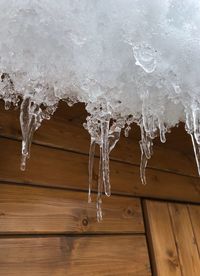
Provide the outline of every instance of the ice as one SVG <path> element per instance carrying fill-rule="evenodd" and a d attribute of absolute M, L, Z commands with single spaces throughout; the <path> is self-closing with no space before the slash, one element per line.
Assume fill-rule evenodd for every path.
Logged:
<path fill-rule="evenodd" d="M 55 111 L 57 106 L 50 106 L 43 110 L 42 109 L 39 105 L 33 102 L 32 102 L 31 98 L 27 97 L 28 98 L 24 98 L 21 104 L 20 113 L 20 121 L 22 136 L 22 151 L 21 166 L 21 170 L 24 171 L 26 167 L 26 161 L 30 156 L 30 151 L 33 135 L 35 131 L 39 128 L 43 120 L 45 119 L 49 120 L 51 115 L 53 115 L 54 111 Z"/>
<path fill-rule="evenodd" d="M 170 0 L 162 1 L 154 0 L 150 1 L 146 0 L 61 0 L 57 1 L 49 0 L 13 0 L 7 1 L 1 0 L 0 21 L 0 97 L 4 100 L 6 109 L 13 105 L 21 110 L 20 120 L 22 132 L 22 169 L 25 169 L 26 160 L 30 155 L 31 141 L 35 131 L 39 128 L 44 119 L 50 119 L 60 101 L 66 101 L 70 106 L 77 102 L 85 103 L 86 109 L 89 115 L 86 120 L 85 127 L 91 135 L 91 141 L 89 161 L 89 191 L 88 200 L 91 201 L 92 181 L 95 147 L 99 147 L 99 171 L 97 203 L 98 215 L 98 221 L 102 219 L 102 193 L 110 197 L 111 191 L 109 161 L 109 155 L 119 140 L 123 128 L 126 137 L 134 122 L 141 127 L 141 162 L 140 171 L 142 183 L 146 184 L 145 169 L 152 154 L 153 139 L 158 136 L 163 144 L 166 140 L 166 133 L 181 121 L 186 123 L 186 130 L 191 137 L 199 173 L 200 174 L 200 41 L 200 2 L 196 0 Z"/>
<path fill-rule="evenodd" d="M 88 198 L 88 203 L 91 203 L 92 202 L 91 193 L 92 189 L 93 173 L 94 160 L 95 150 L 95 140 L 92 136 L 91 139 L 89 154 L 89 162 L 88 167 L 89 181 Z"/>
<path fill-rule="evenodd" d="M 133 49 L 134 56 L 136 61 L 135 64 L 142 67 L 143 70 L 148 73 L 152 73 L 156 68 L 156 62 L 157 64 L 156 57 L 156 51 L 149 46 L 147 45 L 137 45 L 139 46 L 134 46 Z"/>

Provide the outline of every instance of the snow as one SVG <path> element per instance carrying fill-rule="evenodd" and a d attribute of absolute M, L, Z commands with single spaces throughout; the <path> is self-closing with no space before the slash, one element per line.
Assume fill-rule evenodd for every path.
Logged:
<path fill-rule="evenodd" d="M 161 141 L 165 143 L 165 135 L 170 129 L 181 121 L 186 122 L 186 130 L 191 136 L 198 168 L 200 174 L 200 40 L 200 1 L 196 0 L 94 0 L 61 0 L 57 1 L 49 0 L 0 0 L 0 72 L 1 76 L 0 89 L 0 96 L 5 102 L 5 107 L 9 108 L 10 104 L 18 105 L 22 99 L 20 119 L 23 137 L 22 158 L 22 169 L 25 169 L 26 160 L 30 154 L 30 146 L 33 133 L 41 124 L 44 119 L 48 119 L 53 115 L 59 101 L 64 100 L 68 102 L 69 106 L 77 102 L 84 102 L 90 115 L 86 121 L 85 127 L 91 135 L 90 166 L 92 170 L 94 145 L 99 145 L 100 151 L 100 163 L 98 201 L 99 218 L 101 218 L 101 194 L 104 188 L 105 194 L 110 195 L 109 169 L 109 154 L 119 139 L 121 130 L 126 127 L 126 136 L 133 122 L 138 124 L 141 129 L 141 182 L 146 183 L 144 170 L 151 155 L 154 137 L 160 136 Z"/>

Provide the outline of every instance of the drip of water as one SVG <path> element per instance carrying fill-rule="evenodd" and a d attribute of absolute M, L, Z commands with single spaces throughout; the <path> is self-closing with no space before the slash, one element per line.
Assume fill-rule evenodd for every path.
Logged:
<path fill-rule="evenodd" d="M 88 167 L 89 177 L 89 183 L 88 198 L 88 203 L 91 203 L 92 202 L 91 195 L 92 185 L 93 169 L 94 162 L 95 148 L 95 140 L 92 136 L 91 139 L 89 154 L 89 163 Z"/>

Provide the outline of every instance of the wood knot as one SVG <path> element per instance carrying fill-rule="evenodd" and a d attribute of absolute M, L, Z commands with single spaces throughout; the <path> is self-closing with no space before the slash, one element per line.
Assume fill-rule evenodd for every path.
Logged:
<path fill-rule="evenodd" d="M 175 268 L 179 266 L 178 259 L 176 255 L 177 254 L 174 254 L 173 250 L 169 249 L 168 248 L 167 252 L 166 252 L 169 257 L 168 261 L 171 266 Z"/>
<path fill-rule="evenodd" d="M 89 223 L 88 218 L 84 218 L 82 221 L 82 225 L 86 227 L 86 225 L 87 227 Z"/>
<path fill-rule="evenodd" d="M 127 207 L 124 212 L 127 217 L 131 217 L 134 216 L 134 211 L 131 207 Z"/>

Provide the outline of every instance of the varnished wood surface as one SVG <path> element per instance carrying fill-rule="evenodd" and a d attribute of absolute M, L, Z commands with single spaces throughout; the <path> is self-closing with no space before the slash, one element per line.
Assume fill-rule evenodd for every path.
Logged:
<path fill-rule="evenodd" d="M 168 209 L 167 203 L 161 202 L 149 201 L 145 201 L 145 210 L 147 222 L 149 226 L 149 230 L 148 235 L 150 235 L 151 242 L 151 252 L 153 263 L 153 267 L 155 275 L 162 276 L 182 276 L 181 271 L 180 264 L 172 227 L 171 226 L 171 221 Z"/>
<path fill-rule="evenodd" d="M 200 244 L 199 207 L 192 205 L 185 205 L 165 202 L 145 201 L 145 231 L 140 202 L 140 198 L 151 198 L 200 203 L 200 180 L 197 175 L 190 139 L 183 130 L 183 126 L 178 129 L 173 129 L 172 135 L 168 135 L 168 142 L 163 145 L 155 140 L 154 155 L 148 165 L 147 173 L 147 186 L 142 186 L 139 175 L 140 152 L 138 147 L 139 133 L 137 126 L 131 131 L 129 139 L 122 137 L 116 148 L 111 155 L 111 178 L 112 190 L 115 195 L 103 200 L 104 221 L 100 224 L 96 222 L 96 212 L 95 203 L 87 204 L 88 176 L 88 158 L 89 136 L 82 126 L 86 116 L 83 106 L 79 105 L 69 108 L 62 104 L 52 119 L 44 122 L 34 136 L 34 141 L 31 151 L 31 158 L 27 164 L 27 169 L 24 173 L 19 170 L 21 153 L 21 134 L 19 126 L 18 111 L 0 109 L 0 235 L 0 276 L 21 275 L 33 276 L 96 275 L 110 276 L 121 275 L 135 275 L 140 276 L 151 275 L 145 235 L 147 231 L 152 264 L 155 273 L 160 276 L 169 275 L 193 276 L 200 275 L 198 260 Z M 96 158 L 93 174 L 93 190 L 96 191 L 98 179 L 98 158 Z M 184 263 L 188 261 L 188 267 L 183 269 Z M 137 199 L 132 196 L 141 197 Z"/>
<path fill-rule="evenodd" d="M 150 243 L 151 253 L 153 261 L 153 268 L 155 272 L 155 275 L 162 276 L 180 275 L 189 276 L 198 276 L 200 273 L 200 256 L 196 240 L 200 239 L 198 226 L 199 216 L 193 217 L 193 222 L 191 221 L 189 211 L 188 213 L 188 208 L 193 208 L 192 205 L 172 203 L 152 201 L 145 201 L 145 212 L 148 225 L 149 228 L 148 237 Z M 200 206 L 194 206 L 199 209 L 200 211 Z"/>
<path fill-rule="evenodd" d="M 17 233 L 24 234 L 28 233 L 39 234 L 66 233 L 75 233 L 79 234 L 90 233 L 144 233 L 144 227 L 140 199 L 117 196 L 103 199 L 103 221 L 99 224 L 96 219 L 96 206 L 95 202 L 91 203 L 87 203 L 87 193 L 75 192 L 59 189 L 53 189 L 15 185 L 7 185 L 0 182 L 0 234 L 13 234 Z M 93 196 L 94 202 L 96 199 L 95 194 Z"/>
<path fill-rule="evenodd" d="M 76 104 L 71 108 L 62 102 L 54 115 L 49 121 L 43 121 L 42 125 L 34 135 L 34 141 L 39 144 L 47 145 L 53 147 L 85 154 L 88 154 L 90 138 L 87 132 L 82 125 L 85 121 L 87 114 L 84 109 L 84 105 Z M 148 163 L 149 167 L 156 169 L 178 173 L 185 175 L 197 176 L 197 171 L 190 137 L 186 133 L 182 124 L 180 127 L 172 129 L 172 133 L 167 134 L 167 141 L 164 145 L 157 139 L 155 139 L 154 146 L 154 155 Z M 138 127 L 133 123 L 132 129 L 128 138 L 125 138 L 122 132 L 120 140 L 111 154 L 111 159 L 132 164 L 139 165 L 140 161 L 140 151 L 138 142 L 140 139 L 140 132 Z M 19 123 L 19 110 L 11 110 L 5 111 L 2 102 L 0 102 L 0 135 L 5 137 L 21 139 L 21 133 Z"/>
<path fill-rule="evenodd" d="M 0 165 L 0 180 L 5 181 L 29 184 L 75 189 L 88 190 L 88 156 L 81 154 L 75 153 L 37 145 L 32 145 L 31 153 L 31 157 L 27 165 L 27 169 L 25 172 L 21 172 L 19 168 L 21 155 L 21 142 L 5 138 L 0 138 L 0 150 L 1 154 Z M 132 165 L 114 161 L 111 161 L 110 168 L 111 174 L 112 193 L 125 194 L 144 197 L 170 199 L 193 202 L 200 202 L 200 182 L 199 178 L 178 175 L 156 170 L 147 169 L 147 185 L 145 186 L 141 184 L 138 167 Z M 94 182 L 93 188 L 97 189 L 98 173 L 98 160 L 96 160 L 95 166 L 93 174 Z"/>
<path fill-rule="evenodd" d="M 190 217 L 193 230 L 194 231 L 195 241 L 198 247 L 199 255 L 200 253 L 200 206 L 198 205 L 188 205 L 188 208 Z"/>
<path fill-rule="evenodd" d="M 83 276 L 144 276 L 151 275 L 145 237 L 143 236 L 130 236 L 97 236 L 83 237 L 79 236 L 75 237 L 56 237 L 8 238 L 0 239 L 0 275 L 5 276 L 22 276 L 20 275 L 33 276 Z"/>
<path fill-rule="evenodd" d="M 187 207 L 187 205 L 179 204 L 174 204 L 170 203 L 169 206 L 170 216 L 171 214 L 172 225 L 174 232 L 175 239 L 177 246 L 179 254 L 180 264 L 181 262 L 182 271 L 183 275 L 190 275 L 199 276 L 200 272 L 200 256 L 198 250 L 197 243 L 196 243 L 194 234 L 193 229 L 189 215 Z"/>

